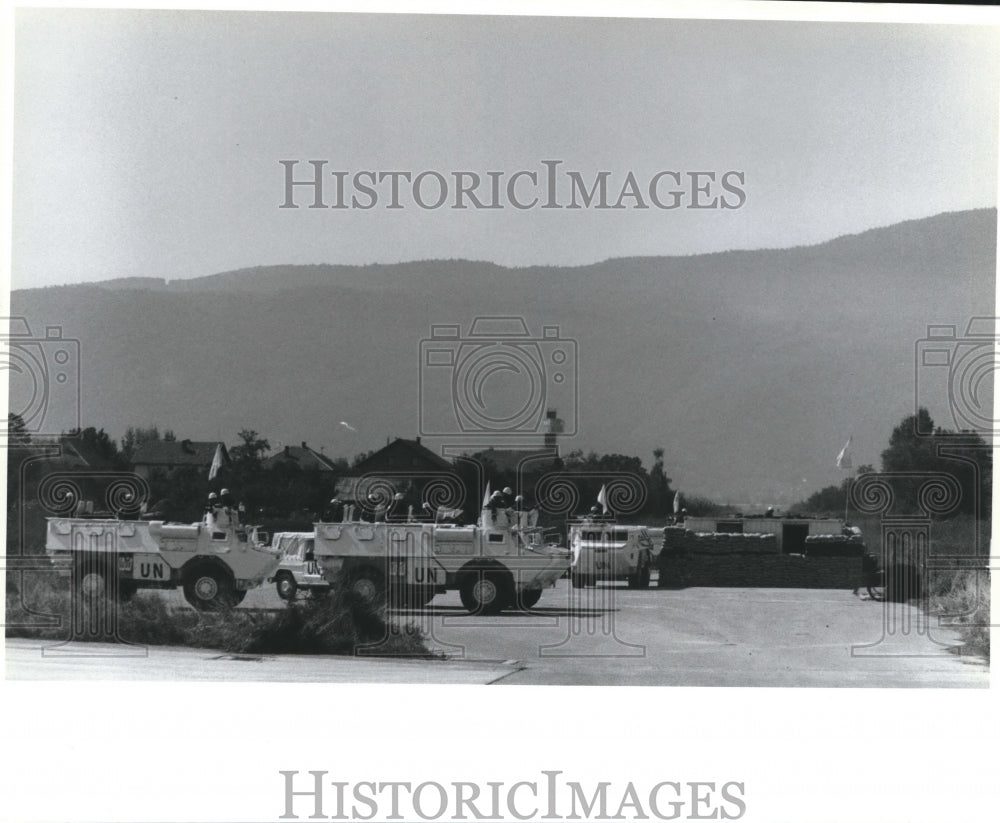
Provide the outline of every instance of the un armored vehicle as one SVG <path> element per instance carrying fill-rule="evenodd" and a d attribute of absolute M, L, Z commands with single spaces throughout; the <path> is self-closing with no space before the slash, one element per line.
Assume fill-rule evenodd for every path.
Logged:
<path fill-rule="evenodd" d="M 314 532 L 281 532 L 273 535 L 272 546 L 281 556 L 280 564 L 274 574 L 268 578 L 268 582 L 274 582 L 278 596 L 285 601 L 293 601 L 299 591 L 304 591 L 318 597 L 329 592 L 332 585 L 324 576 L 314 555 Z"/>
<path fill-rule="evenodd" d="M 427 604 L 439 591 L 458 590 L 464 607 L 472 614 L 495 614 L 509 608 L 531 609 L 539 600 L 544 590 L 565 574 L 571 561 L 568 549 L 545 541 L 542 529 L 532 525 L 526 513 L 483 510 L 479 525 L 461 526 L 416 522 L 386 523 L 352 522 L 315 524 L 314 555 L 327 581 L 346 586 L 367 599 L 417 607 Z"/>
<path fill-rule="evenodd" d="M 70 567 L 74 589 L 86 599 L 102 595 L 126 601 L 139 589 L 174 589 L 181 586 L 188 602 L 198 610 L 218 610 L 234 607 L 243 600 L 248 590 L 258 586 L 276 570 L 280 557 L 255 527 L 243 527 L 233 524 L 221 527 L 210 521 L 190 524 L 91 518 L 48 518 L 46 550 L 56 566 Z"/>

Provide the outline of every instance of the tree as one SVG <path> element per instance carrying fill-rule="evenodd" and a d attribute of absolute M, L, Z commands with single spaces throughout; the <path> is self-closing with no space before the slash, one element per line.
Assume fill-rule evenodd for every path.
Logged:
<path fill-rule="evenodd" d="M 67 433 L 67 437 L 77 440 L 82 449 L 90 455 L 94 455 L 112 465 L 124 465 L 116 443 L 102 428 L 98 431 L 94 426 L 81 429 L 74 429 Z"/>
<path fill-rule="evenodd" d="M 926 408 L 919 408 L 916 414 L 905 417 L 892 431 L 888 447 L 881 454 L 883 471 L 907 475 L 893 480 L 894 506 L 901 512 L 915 512 L 922 507 L 917 497 L 920 488 L 932 474 L 949 475 L 958 486 L 961 498 L 956 507 L 956 512 L 977 513 L 983 518 L 989 514 L 992 479 L 991 451 L 981 436 L 974 432 L 955 432 L 935 426 Z"/>
<path fill-rule="evenodd" d="M 25 421 L 21 415 L 14 413 L 8 413 L 8 442 L 9 446 L 25 445 L 29 444 L 31 440 Z"/>
<path fill-rule="evenodd" d="M 241 429 L 238 434 L 241 442 L 230 449 L 230 456 L 233 462 L 246 470 L 256 469 L 262 461 L 264 456 L 271 448 L 268 440 L 260 437 L 257 431 L 250 429 Z"/>
<path fill-rule="evenodd" d="M 672 509 L 672 503 L 673 495 L 670 488 L 670 479 L 665 475 L 664 466 L 664 457 L 665 451 L 661 446 L 653 450 L 654 461 L 650 471 L 648 488 L 649 496 L 645 510 L 646 514 L 655 517 L 666 516 Z"/>
<path fill-rule="evenodd" d="M 122 441 L 121 453 L 126 461 L 131 464 L 136 452 L 141 445 L 147 442 L 155 442 L 161 439 L 158 427 L 154 425 L 149 427 L 128 427 Z"/>

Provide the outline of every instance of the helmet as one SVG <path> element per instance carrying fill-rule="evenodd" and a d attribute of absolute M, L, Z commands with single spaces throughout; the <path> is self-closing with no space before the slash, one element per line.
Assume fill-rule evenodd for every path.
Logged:
<path fill-rule="evenodd" d="M 212 500 L 217 499 L 218 495 L 214 492 L 210 492 L 207 499 Z"/>
<path fill-rule="evenodd" d="M 518 495 L 515 499 L 515 502 L 519 502 L 517 503 L 523 502 L 524 499 L 522 495 Z"/>
<path fill-rule="evenodd" d="M 331 505 L 339 503 L 338 499 L 336 498 L 334 498 L 330 500 L 330 503 Z"/>
<path fill-rule="evenodd" d="M 403 500 L 404 496 L 402 493 L 397 492 L 396 494 L 395 492 L 393 499 L 396 501 Z"/>
<path fill-rule="evenodd" d="M 223 488 L 221 491 L 221 495 L 224 496 L 229 494 L 230 493 L 228 489 L 227 488 Z"/>
<path fill-rule="evenodd" d="M 506 487 L 502 490 L 505 495 L 509 495 L 512 494 L 512 490 L 510 487 Z"/>

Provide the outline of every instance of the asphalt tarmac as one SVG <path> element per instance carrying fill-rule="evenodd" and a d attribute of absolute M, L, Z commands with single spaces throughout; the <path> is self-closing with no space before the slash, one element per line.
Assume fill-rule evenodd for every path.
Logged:
<path fill-rule="evenodd" d="M 629 590 L 619 583 L 574 591 L 563 579 L 529 613 L 507 612 L 490 618 L 467 615 L 454 591 L 436 597 L 427 611 L 397 613 L 398 621 L 418 624 L 441 660 L 417 660 L 380 657 L 377 645 L 359 650 L 357 656 L 232 655 L 200 649 L 116 646 L 24 640 L 7 640 L 6 669 L 8 679 L 55 680 L 210 680 L 382 683 L 832 687 L 988 687 L 990 670 L 983 660 L 958 654 L 956 631 L 910 604 L 879 603 L 847 590 L 707 588 Z M 279 608 L 283 605 L 271 587 L 251 592 L 241 608 Z M 165 593 L 172 604 L 187 608 L 179 593 Z"/>

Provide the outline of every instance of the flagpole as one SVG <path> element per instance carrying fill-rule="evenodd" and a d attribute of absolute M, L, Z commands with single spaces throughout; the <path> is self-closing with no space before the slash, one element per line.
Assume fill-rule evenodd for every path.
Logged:
<path fill-rule="evenodd" d="M 850 472 L 853 467 L 849 451 L 852 440 L 852 435 L 849 435 L 848 439 L 838 455 L 836 462 L 837 468 Z M 844 523 L 847 524 L 851 481 L 849 474 L 847 486 L 845 488 L 845 498 Z"/>

